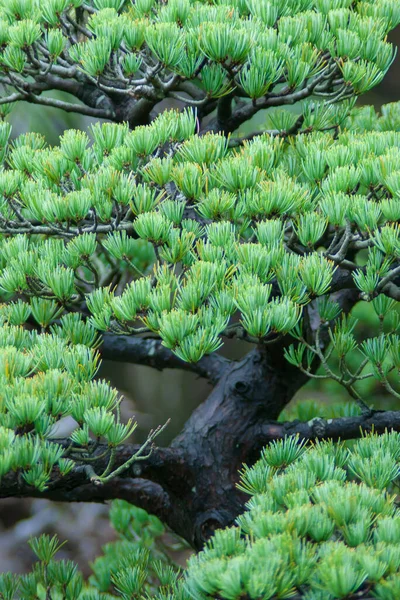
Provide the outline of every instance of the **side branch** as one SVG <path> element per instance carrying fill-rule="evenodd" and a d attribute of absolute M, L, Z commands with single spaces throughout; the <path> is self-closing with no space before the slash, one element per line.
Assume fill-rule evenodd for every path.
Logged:
<path fill-rule="evenodd" d="M 115 119 L 115 112 L 111 110 L 102 109 L 76 103 L 71 103 L 54 98 L 30 94 L 28 95 L 20 95 L 19 100 L 34 104 L 56 108 L 60 109 L 66 112 L 72 112 L 95 118 L 108 119 L 110 120 Z M 7 98 L 7 97 L 1 100 L 7 101 L 11 97 Z"/>
<path fill-rule="evenodd" d="M 116 499 L 125 500 L 136 506 L 145 510 L 151 514 L 155 515 L 164 522 L 168 522 L 170 511 L 172 510 L 170 498 L 161 485 L 145 479 L 127 477 L 129 478 L 117 478 L 101 486 L 95 484 L 88 481 L 81 485 L 68 489 L 59 487 L 55 489 L 46 491 L 42 493 L 37 492 L 36 495 L 41 498 L 46 498 L 52 501 L 73 502 L 93 502 L 102 503 Z M 28 494 L 30 496 L 35 496 L 35 493 Z"/>
<path fill-rule="evenodd" d="M 354 417 L 347 417 L 331 419 L 323 419 L 318 417 L 306 422 L 301 422 L 297 420 L 292 422 L 269 422 L 254 428 L 249 434 L 254 442 L 254 449 L 260 449 L 273 440 L 285 438 L 285 436 L 298 435 L 300 439 L 311 440 L 323 439 L 342 440 L 356 439 L 361 437 L 363 433 L 373 432 L 381 434 L 388 430 L 400 431 L 400 411 L 372 411 L 370 415 L 365 415 Z"/>
<path fill-rule="evenodd" d="M 204 356 L 198 363 L 188 363 L 181 360 L 167 348 L 163 346 L 159 340 L 153 339 L 136 338 L 131 336 L 127 336 L 110 334 L 104 334 L 103 341 L 100 351 L 103 358 L 115 361 L 125 362 L 152 367 L 161 370 L 168 368 L 173 369 L 179 369 L 189 371 L 209 380 L 213 384 L 217 383 L 231 362 L 229 360 L 216 353 Z"/>
<path fill-rule="evenodd" d="M 221 128 L 221 122 L 217 115 L 204 129 L 201 133 L 208 131 L 222 131 L 226 134 L 231 133 L 240 127 L 240 125 L 252 118 L 258 112 L 263 109 L 291 105 L 312 96 L 315 90 L 326 78 L 328 72 L 333 76 L 332 65 L 327 65 L 324 70 L 304 87 L 299 90 L 291 92 L 289 86 L 282 90 L 277 94 L 268 94 L 262 98 L 254 102 L 248 102 L 243 104 L 228 117 L 224 121 Z"/>
<path fill-rule="evenodd" d="M 193 495 L 192 490 L 195 484 L 194 475 L 187 463 L 185 453 L 175 448 L 155 448 L 148 458 L 134 463 L 122 474 L 103 484 L 91 480 L 88 466 L 78 463 L 67 475 L 62 476 L 54 469 L 46 489 L 41 492 L 26 483 L 18 472 L 11 471 L 1 479 L 0 498 L 19 497 L 34 497 L 66 502 L 104 502 L 115 499 L 123 499 L 158 517 L 180 535 L 193 544 L 193 524 L 190 520 L 187 501 Z M 116 448 L 115 467 L 124 463 L 139 450 L 140 445 L 126 445 Z M 107 458 L 103 455 L 107 445 L 101 444 L 96 449 L 96 458 L 91 464 L 92 470 L 99 472 L 106 468 Z M 69 440 L 51 440 L 68 448 Z"/>

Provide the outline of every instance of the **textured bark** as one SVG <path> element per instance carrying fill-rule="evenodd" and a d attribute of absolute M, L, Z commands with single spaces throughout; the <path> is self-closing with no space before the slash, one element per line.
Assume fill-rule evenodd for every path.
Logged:
<path fill-rule="evenodd" d="M 194 412 L 181 433 L 172 443 L 172 448 L 180 450 L 185 457 L 185 462 L 191 473 L 195 474 L 193 486 L 184 501 L 185 509 L 190 515 L 191 528 L 190 543 L 197 548 L 201 547 L 216 529 L 231 524 L 239 513 L 243 511 L 244 496 L 235 488 L 239 477 L 238 472 L 244 462 L 250 463 L 254 461 L 254 446 L 249 434 L 259 423 L 276 418 L 295 393 L 305 382 L 305 376 L 293 368 L 278 354 L 278 360 L 266 354 L 265 349 L 256 349 L 248 354 L 242 361 L 231 366 L 224 375 L 206 401 Z"/>
<path fill-rule="evenodd" d="M 368 433 L 373 431 L 377 434 L 381 434 L 388 430 L 400 431 L 400 411 L 378 411 L 373 411 L 369 414 L 353 417 L 346 417 L 330 419 L 315 418 L 307 422 L 302 422 L 298 421 L 279 423 L 267 423 L 261 424 L 252 431 L 252 442 L 255 448 L 261 448 L 272 441 L 287 436 L 296 434 L 301 439 L 311 440 L 320 439 L 332 439 L 333 441 L 354 439 L 360 437 L 362 432 Z"/>

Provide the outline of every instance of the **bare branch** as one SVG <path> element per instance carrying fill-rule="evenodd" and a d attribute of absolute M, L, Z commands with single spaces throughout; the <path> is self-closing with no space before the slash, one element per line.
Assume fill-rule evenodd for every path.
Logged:
<path fill-rule="evenodd" d="M 231 362 L 217 353 L 205 356 L 197 363 L 188 363 L 181 360 L 168 349 L 161 344 L 161 341 L 154 339 L 146 339 L 129 336 L 125 336 L 110 334 L 104 334 L 103 343 L 100 349 L 103 359 L 109 359 L 114 361 L 125 362 L 148 366 L 161 370 L 168 368 L 186 370 L 197 374 L 202 377 L 207 379 L 215 385 Z"/>
<path fill-rule="evenodd" d="M 58 108 L 67 112 L 72 112 L 97 118 L 108 119 L 115 119 L 115 112 L 98 108 L 93 108 L 89 106 L 76 103 L 67 102 L 53 98 L 31 94 L 26 95 L 20 94 L 23 98 L 18 98 L 30 103 Z"/>
<path fill-rule="evenodd" d="M 391 282 L 390 282 L 385 285 L 385 286 L 381 291 L 383 292 L 382 293 L 391 298 L 397 301 L 400 301 L 400 287 Z"/>
<path fill-rule="evenodd" d="M 8 103 L 11 103 L 25 99 L 25 95 L 24 94 L 15 92 L 9 95 L 10 96 L 0 97 L 0 105 Z"/>
<path fill-rule="evenodd" d="M 260 449 L 267 444 L 274 440 L 283 438 L 290 435 L 299 435 L 299 439 L 314 440 L 318 439 L 347 440 L 360 438 L 363 432 L 369 432 L 373 431 L 378 434 L 382 434 L 387 430 L 391 430 L 400 431 L 400 411 L 372 411 L 370 415 L 365 415 L 354 417 L 347 417 L 332 419 L 315 418 L 307 422 L 296 421 L 279 423 L 280 422 L 272 422 L 261 424 L 253 429 L 249 434 L 254 441 L 254 446 Z"/>

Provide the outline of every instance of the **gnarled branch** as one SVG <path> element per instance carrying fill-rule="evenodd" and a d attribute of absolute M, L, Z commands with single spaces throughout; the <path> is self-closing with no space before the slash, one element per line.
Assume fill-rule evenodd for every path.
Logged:
<path fill-rule="evenodd" d="M 195 373 L 201 377 L 208 379 L 211 383 L 215 384 L 219 380 L 230 363 L 229 360 L 216 353 L 204 356 L 198 363 L 188 363 L 181 360 L 167 348 L 163 346 L 160 340 L 152 339 L 146 339 L 129 336 L 116 335 L 105 333 L 103 339 L 103 343 L 100 349 L 103 358 L 121 362 L 126 362 L 135 364 L 149 366 L 161 370 L 168 368 L 185 370 Z"/>
<path fill-rule="evenodd" d="M 279 422 L 260 424 L 259 429 L 255 428 L 251 433 L 251 439 L 253 440 L 255 447 L 262 448 L 267 444 L 274 440 L 283 438 L 290 435 L 298 435 L 300 439 L 311 440 L 321 439 L 344 440 L 359 438 L 365 432 L 369 432 L 373 431 L 378 434 L 382 434 L 387 430 L 391 430 L 400 431 L 400 411 L 371 411 L 371 415 L 364 415 L 352 417 L 344 417 L 332 419 L 315 418 L 307 422 L 302 422 L 298 421 L 278 423 Z"/>

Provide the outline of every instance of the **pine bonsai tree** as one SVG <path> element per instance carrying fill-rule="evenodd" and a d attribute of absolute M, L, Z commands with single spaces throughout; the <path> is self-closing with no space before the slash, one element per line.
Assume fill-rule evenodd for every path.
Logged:
<path fill-rule="evenodd" d="M 380 82 L 395 56 L 386 34 L 400 22 L 400 6 L 397 0 L 356 1 L 346 0 L 223 0 L 210 2 L 136 0 L 133 4 L 119 0 L 0 0 L 1 82 L 5 90 L 0 102 L 3 120 L 15 101 L 28 101 L 116 121 L 92 126 L 90 134 L 69 129 L 54 148 L 33 132 L 10 141 L 11 127 L 5 119 L 0 124 L 0 235 L 0 323 L 0 497 L 33 496 L 70 501 L 126 500 L 156 516 L 199 549 L 216 529 L 232 524 L 244 507 L 246 496 L 236 484 L 242 463 L 254 464 L 266 443 L 295 433 L 303 440 L 358 438 L 363 430 L 400 429 L 400 412 L 371 409 L 359 385 L 373 377 L 397 400 L 399 396 L 400 204 L 400 105 L 385 106 L 379 115 L 371 108 L 354 108 L 356 97 Z M 118 391 L 96 377 L 101 357 L 155 367 L 185 369 L 209 380 L 214 389 L 168 448 L 153 448 L 160 427 L 140 446 L 127 443 L 136 424 L 121 422 Z M 311 378 L 335 380 L 351 401 L 345 418 L 285 422 L 276 421 L 293 396 Z M 351 312 L 359 303 L 372 304 L 376 314 L 376 333 L 365 340 Z M 226 338 L 242 339 L 254 346 L 241 360 L 227 360 L 219 351 Z M 265 127 L 241 136 L 237 129 L 259 111 L 268 108 Z M 57 439 L 57 423 L 69 415 L 77 426 L 67 439 Z M 164 98 L 180 102 L 182 109 L 164 110 L 159 105 Z M 55 98 L 55 90 L 69 93 L 76 101 Z M 297 113 L 282 107 L 295 104 Z"/>

